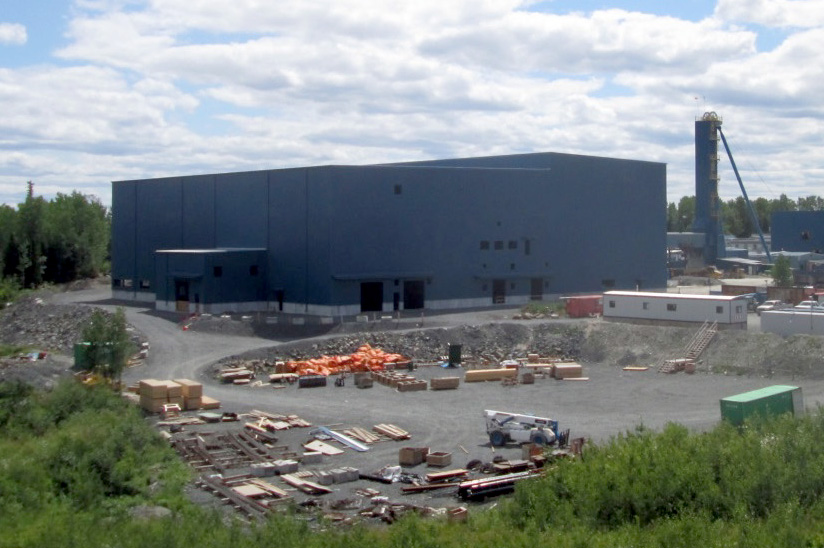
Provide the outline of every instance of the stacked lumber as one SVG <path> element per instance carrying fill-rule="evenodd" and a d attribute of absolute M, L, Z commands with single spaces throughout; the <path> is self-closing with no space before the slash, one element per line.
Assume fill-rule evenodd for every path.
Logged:
<path fill-rule="evenodd" d="M 469 471 L 465 469 L 454 469 L 449 471 L 431 473 L 425 474 L 425 480 L 430 483 L 436 483 L 452 481 L 465 478 L 469 473 Z"/>
<path fill-rule="evenodd" d="M 220 409 L 220 401 L 204 395 L 201 399 L 201 408 L 205 410 L 214 409 Z"/>
<path fill-rule="evenodd" d="M 373 371 L 394 368 L 396 363 L 409 363 L 409 359 L 399 354 L 386 352 L 379 348 L 374 348 L 366 343 L 358 348 L 356 352 L 348 355 L 326 356 L 305 360 L 285 362 L 281 372 L 289 372 L 301 375 L 320 375 L 327 376 L 346 372 Z"/>
<path fill-rule="evenodd" d="M 308 494 L 315 495 L 321 495 L 330 493 L 333 491 L 319 484 L 302 478 L 295 474 L 286 474 L 280 476 L 283 481 L 289 485 L 298 489 Z"/>
<path fill-rule="evenodd" d="M 298 375 L 294 373 L 275 373 L 269 375 L 269 381 L 272 383 L 278 383 L 276 382 L 284 383 L 284 382 L 292 384 L 298 380 Z"/>
<path fill-rule="evenodd" d="M 553 377 L 557 379 L 576 378 L 582 377 L 582 367 L 580 364 L 572 362 L 572 363 L 556 363 L 553 370 Z"/>
<path fill-rule="evenodd" d="M 222 369 L 219 375 L 220 380 L 225 383 L 233 383 L 239 380 L 251 380 L 254 376 L 254 372 L 246 367 L 236 367 L 230 368 Z"/>
<path fill-rule="evenodd" d="M 518 374 L 518 370 L 513 368 L 501 368 L 497 369 L 485 369 L 467 370 L 463 382 L 499 381 L 508 378 L 516 378 Z"/>
<path fill-rule="evenodd" d="M 297 415 L 283 415 L 270 413 L 255 409 L 248 414 L 251 416 L 260 420 L 268 421 L 268 426 L 275 430 L 281 430 L 288 429 L 292 427 L 309 427 L 313 425 Z"/>
<path fill-rule="evenodd" d="M 154 379 L 146 379 L 139 381 L 138 389 L 140 398 L 140 406 L 149 413 L 158 413 L 162 411 L 164 405 L 168 403 L 168 387 L 165 381 L 161 381 Z"/>
<path fill-rule="evenodd" d="M 459 387 L 460 379 L 459 377 L 443 377 L 439 378 L 434 378 L 430 379 L 430 389 L 435 390 L 439 390 L 456 389 Z"/>
<path fill-rule="evenodd" d="M 203 393 L 203 387 L 202 383 L 197 382 L 187 379 L 175 379 L 174 382 L 178 384 L 181 388 L 183 400 L 183 410 L 196 410 L 201 408 Z"/>
<path fill-rule="evenodd" d="M 374 443 L 380 440 L 380 436 L 378 436 L 364 429 L 358 427 L 354 427 L 343 431 L 344 434 L 351 437 L 368 444 Z"/>
<path fill-rule="evenodd" d="M 411 435 L 406 431 L 390 424 L 379 424 L 373 426 L 373 430 L 396 441 L 410 439 Z"/>

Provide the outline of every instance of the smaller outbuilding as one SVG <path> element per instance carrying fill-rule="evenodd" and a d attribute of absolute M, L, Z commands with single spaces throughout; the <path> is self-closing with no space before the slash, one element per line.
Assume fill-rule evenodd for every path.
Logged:
<path fill-rule="evenodd" d="M 748 297 L 743 295 L 722 295 L 676 294 L 657 292 L 611 291 L 604 293 L 603 304 L 603 315 L 604 319 L 642 323 L 668 323 L 672 324 L 714 322 L 720 327 L 745 329 L 747 324 Z"/>

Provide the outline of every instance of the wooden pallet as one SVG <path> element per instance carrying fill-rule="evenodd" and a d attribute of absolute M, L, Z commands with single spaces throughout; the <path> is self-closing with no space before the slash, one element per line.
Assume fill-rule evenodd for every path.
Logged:
<path fill-rule="evenodd" d="M 396 441 L 410 439 L 411 435 L 406 431 L 390 424 L 379 424 L 373 426 L 373 431 L 386 436 Z"/>

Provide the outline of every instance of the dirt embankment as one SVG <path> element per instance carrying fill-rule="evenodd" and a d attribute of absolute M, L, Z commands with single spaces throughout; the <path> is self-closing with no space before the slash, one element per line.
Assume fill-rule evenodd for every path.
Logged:
<path fill-rule="evenodd" d="M 586 364 L 604 364 L 614 366 L 642 365 L 656 368 L 663 360 L 683 357 L 685 348 L 697 331 L 697 327 L 650 326 L 594 320 L 570 323 L 551 322 L 503 322 L 480 325 L 430 329 L 408 332 L 368 332 L 347 335 L 318 342 L 298 341 L 222 360 L 228 362 L 241 359 L 268 361 L 303 359 L 325 355 L 349 354 L 365 343 L 424 362 L 436 361 L 447 355 L 448 344 L 461 344 L 463 356 L 469 359 L 504 359 L 524 356 L 529 353 L 578 360 Z M 720 331 L 701 359 L 696 371 L 711 374 L 740 374 L 764 377 L 781 376 L 816 379 L 824 379 L 824 338 L 804 335 L 784 338 L 775 334 L 734 330 Z"/>

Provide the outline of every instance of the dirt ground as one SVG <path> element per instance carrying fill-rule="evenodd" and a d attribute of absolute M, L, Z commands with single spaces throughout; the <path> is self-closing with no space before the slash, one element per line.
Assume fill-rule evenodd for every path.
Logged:
<path fill-rule="evenodd" d="M 697 328 L 644 326 L 595 320 L 512 320 L 513 309 L 432 316 L 428 318 L 330 327 L 301 336 L 293 331 L 279 331 L 236 319 L 214 318 L 182 330 L 180 318 L 156 313 L 145 305 L 113 302 L 107 288 L 95 287 L 48 295 L 48 307 L 86 308 L 94 305 L 109 310 L 124 305 L 128 321 L 151 345 L 148 359 L 125 372 L 124 381 L 135 382 L 142 378 L 191 378 L 203 381 L 206 394 L 220 400 L 224 410 L 243 414 L 254 408 L 277 414 L 296 414 L 313 424 L 346 428 L 357 425 L 368 430 L 376 423 L 392 423 L 410 432 L 412 438 L 406 442 L 381 441 L 364 453 L 347 450 L 312 467 L 323 469 L 351 466 L 369 473 L 398 463 L 398 449 L 407 446 L 452 453 L 452 468 L 465 467 L 471 460 L 491 461 L 496 457 L 521 458 L 519 446 L 494 449 L 489 445 L 482 416 L 483 409 L 532 413 L 554 418 L 575 437 L 585 437 L 591 445 L 641 426 L 659 429 L 669 422 L 677 422 L 696 430 L 709 429 L 720 420 L 719 398 L 774 384 L 801 385 L 808 409 L 824 403 L 824 338 L 806 336 L 782 337 L 760 332 L 757 316 L 751 313 L 748 331 L 721 331 L 705 353 L 694 375 L 657 373 L 656 368 L 662 359 L 679 357 Z M 364 342 L 410 356 L 421 364 L 445 355 L 449 344 L 461 344 L 465 357 L 494 356 L 501 358 L 523 356 L 530 352 L 574 358 L 583 364 L 588 381 L 562 381 L 540 377 L 531 385 L 505 386 L 498 382 L 463 383 L 455 390 L 402 393 L 379 384 L 359 390 L 351 383 L 313 388 L 224 385 L 213 376 L 219 363 L 248 359 L 273 360 L 349 352 Z M 355 491 L 367 486 L 402 502 L 432 506 L 459 505 L 450 489 L 421 495 L 401 495 L 399 483 L 387 486 L 364 480 L 339 486 L 320 502 L 329 510 L 340 504 L 362 507 L 370 503 Z M 37 382 L 45 376 L 33 373 L 38 363 L 0 365 L 0 380 L 14 374 Z M 423 380 L 441 376 L 463 376 L 465 370 L 423 365 L 409 374 Z M 279 432 L 279 442 L 299 451 L 311 428 Z M 57 309 L 29 306 L 26 316 L 17 308 L 16 322 L 39 322 L 38 311 Z M 649 366 L 648 371 L 623 371 L 625 365 Z M 421 464 L 407 471 L 420 474 L 434 471 Z M 71 361 L 67 359 L 54 367 L 65 374 Z M 205 425 L 184 427 L 195 431 L 213 428 Z M 53 382 L 55 371 L 49 368 L 45 377 Z M 11 313 L 8 309 L 0 314 L 0 323 Z M 269 339 L 257 336 L 266 329 Z"/>

